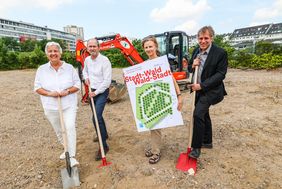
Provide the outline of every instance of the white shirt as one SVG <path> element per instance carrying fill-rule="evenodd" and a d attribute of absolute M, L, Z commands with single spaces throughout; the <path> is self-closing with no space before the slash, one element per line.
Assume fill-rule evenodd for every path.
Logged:
<path fill-rule="evenodd" d="M 57 72 L 51 65 L 49 61 L 48 63 L 45 64 L 40 66 L 37 71 L 36 74 L 34 85 L 34 91 L 38 90 L 38 89 L 42 88 L 48 91 L 55 91 L 60 92 L 64 90 L 73 86 L 79 89 L 80 89 L 80 83 L 81 83 L 77 73 L 73 66 L 64 62 L 63 63 L 59 68 Z M 40 95 L 41 100 L 43 108 L 47 110 L 58 110 L 58 99 L 55 97 L 51 97 Z M 69 107 L 77 107 L 77 93 L 73 93 L 66 96 L 62 97 L 61 101 L 62 105 L 62 109 L 65 109 Z"/>
<path fill-rule="evenodd" d="M 85 80 L 88 79 L 90 80 L 90 86 L 92 89 L 96 89 L 95 92 L 96 95 L 103 93 L 110 86 L 112 77 L 112 70 L 111 63 L 107 57 L 99 53 L 97 57 L 93 60 L 90 55 L 85 59 L 83 72 L 83 76 Z"/>

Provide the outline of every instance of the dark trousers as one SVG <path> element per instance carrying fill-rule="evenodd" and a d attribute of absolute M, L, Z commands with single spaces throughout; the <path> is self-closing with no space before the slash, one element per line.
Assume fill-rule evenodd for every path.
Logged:
<path fill-rule="evenodd" d="M 108 135 L 104 119 L 102 113 L 103 115 L 104 108 L 107 102 L 107 100 L 109 93 L 109 89 L 106 89 L 104 93 L 98 94 L 98 95 L 94 97 L 94 101 L 95 107 L 96 112 L 99 126 L 102 140 L 104 149 L 109 147 L 108 146 L 106 140 L 108 137 Z M 96 131 L 96 135 L 97 133 L 97 132 L 95 120 L 94 115 L 92 119 L 93 121 L 94 127 Z M 93 108 L 91 103 L 90 102 L 91 109 L 93 112 Z M 93 91 L 95 91 L 95 89 L 90 89 Z"/>
<path fill-rule="evenodd" d="M 212 125 L 209 113 L 209 109 L 210 105 L 205 95 L 199 92 L 198 92 L 196 96 L 195 108 L 194 113 L 194 124 L 193 131 L 192 148 L 201 148 L 203 142 L 204 143 L 212 143 Z"/>

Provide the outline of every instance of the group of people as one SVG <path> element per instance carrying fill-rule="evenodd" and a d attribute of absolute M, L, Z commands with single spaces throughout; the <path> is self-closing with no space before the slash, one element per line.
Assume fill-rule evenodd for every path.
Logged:
<path fill-rule="evenodd" d="M 188 71 L 194 73 L 196 65 L 200 68 L 197 80 L 197 84 L 191 84 L 191 90 L 196 92 L 195 109 L 193 113 L 194 117 L 194 129 L 192 141 L 192 150 L 189 155 L 192 158 L 200 158 L 201 148 L 213 148 L 212 137 L 212 125 L 209 113 L 209 107 L 222 101 L 226 93 L 223 82 L 227 71 L 228 60 L 226 51 L 214 44 L 213 45 L 214 31 L 211 26 L 204 26 L 199 30 L 197 35 L 199 46 L 193 52 L 190 62 L 193 63 L 188 66 Z M 45 52 L 48 58 L 49 62 L 39 67 L 36 73 L 34 85 L 34 89 L 40 96 L 45 115 L 52 126 L 57 136 L 59 142 L 63 144 L 59 110 L 62 109 L 67 136 L 68 147 L 67 149 L 70 155 L 71 166 L 75 166 L 79 164 L 75 157 L 76 151 L 76 131 L 75 127 L 77 108 L 77 92 L 80 88 L 80 80 L 73 66 L 61 60 L 62 50 L 59 44 L 55 42 L 48 42 L 45 48 Z M 85 82 L 92 89 L 88 96 L 94 100 L 95 107 L 90 106 L 93 112 L 93 108 L 95 108 L 99 125 L 103 146 L 106 154 L 109 150 L 109 146 L 107 142 L 108 134 L 103 115 L 104 108 L 106 104 L 112 77 L 112 70 L 111 63 L 108 58 L 100 53 L 99 42 L 94 38 L 87 41 L 87 49 L 90 54 L 85 60 L 84 64 L 83 75 Z M 154 164 L 160 161 L 161 155 L 161 129 L 150 130 L 151 145 L 145 149 L 145 156 L 149 158 L 149 163 Z M 157 40 L 154 36 L 148 36 L 142 40 L 142 47 L 150 60 L 160 56 Z M 174 87 L 178 100 L 177 110 L 181 111 L 183 105 L 183 101 L 179 87 L 175 79 L 173 78 Z M 101 150 L 97 149 L 95 160 L 101 160 Z M 60 159 L 65 159 L 65 153 L 61 153 Z M 97 133 L 94 115 L 93 120 L 94 127 Z M 62 104 L 58 103 L 58 98 L 61 98 Z"/>

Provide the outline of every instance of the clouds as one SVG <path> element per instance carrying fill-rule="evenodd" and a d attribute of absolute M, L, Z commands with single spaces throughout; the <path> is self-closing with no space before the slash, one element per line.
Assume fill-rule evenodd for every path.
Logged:
<path fill-rule="evenodd" d="M 260 8 L 256 10 L 253 17 L 253 22 L 250 24 L 253 25 L 269 23 L 273 22 L 274 19 L 280 17 L 282 17 L 282 0 L 274 0 L 274 2 L 267 7 Z"/>
<path fill-rule="evenodd" d="M 6 11 L 7 13 L 9 9 L 14 8 L 12 9 L 19 8 L 23 9 L 42 8 L 48 10 L 52 10 L 62 5 L 71 3 L 74 1 L 72 0 L 23 0 L 5 0 L 1 2 L 0 7 L 0 16 L 1 16 L 5 15 Z"/>
<path fill-rule="evenodd" d="M 197 1 L 189 0 L 168 0 L 163 7 L 159 8 L 155 8 L 151 11 L 150 16 L 155 22 L 170 23 L 176 23 L 173 25 L 176 25 L 174 29 L 179 30 L 183 30 L 187 32 L 195 32 L 198 28 L 198 21 L 204 16 L 207 11 L 211 10 L 211 6 L 208 4 L 207 0 L 201 0 Z"/>

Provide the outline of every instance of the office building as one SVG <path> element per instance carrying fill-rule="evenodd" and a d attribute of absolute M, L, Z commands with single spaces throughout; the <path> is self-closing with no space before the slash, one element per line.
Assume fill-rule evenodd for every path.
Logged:
<path fill-rule="evenodd" d="M 78 27 L 74 25 L 68 25 L 64 27 L 64 31 L 68 33 L 70 33 L 76 36 L 76 39 L 79 39 L 84 40 L 84 32 L 82 27 Z"/>
<path fill-rule="evenodd" d="M 65 32 L 53 29 L 48 28 L 47 26 L 43 27 L 41 26 L 37 26 L 31 23 L 28 23 L 20 21 L 14 21 L 0 18 L 0 37 L 10 37 L 14 38 L 19 41 L 23 41 L 28 39 L 39 40 L 47 39 L 48 40 L 55 39 L 59 39 L 64 41 L 67 45 L 67 50 L 71 51 L 75 51 L 76 37 L 75 35 Z"/>

